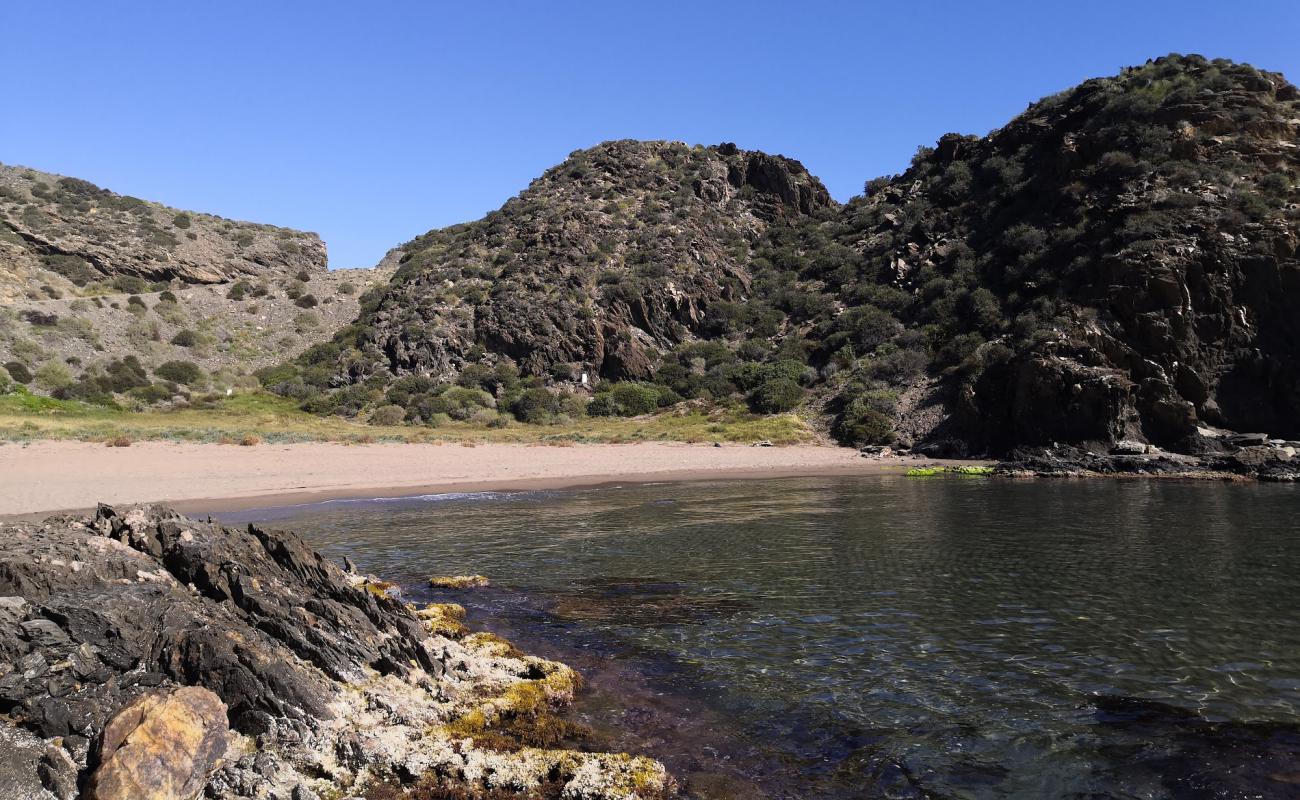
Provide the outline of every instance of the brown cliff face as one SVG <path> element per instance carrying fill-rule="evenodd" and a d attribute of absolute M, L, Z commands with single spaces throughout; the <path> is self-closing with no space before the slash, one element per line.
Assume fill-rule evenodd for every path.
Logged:
<path fill-rule="evenodd" d="M 327 260 L 324 243 L 315 234 L 231 220 L 172 208 L 116 194 L 79 179 L 63 177 L 15 166 L 0 165 L 0 300 L 20 297 L 44 284 L 66 292 L 92 282 L 128 275 L 155 281 L 179 280 L 188 283 L 217 283 L 245 277 L 278 277 L 303 271 L 324 272 Z"/>
<path fill-rule="evenodd" d="M 750 288 L 749 251 L 773 220 L 827 211 L 833 205 L 825 188 L 795 161 L 725 145 L 709 148 L 666 142 L 616 141 L 576 153 L 483 220 L 428 233 L 399 248 L 400 269 L 389 287 L 358 322 L 367 329 L 364 340 L 340 360 L 339 373 L 349 382 L 384 373 L 451 377 L 481 353 L 513 360 L 524 373 L 570 379 L 584 372 L 611 379 L 647 379 L 659 353 L 702 332 L 712 303 L 745 300 Z"/>

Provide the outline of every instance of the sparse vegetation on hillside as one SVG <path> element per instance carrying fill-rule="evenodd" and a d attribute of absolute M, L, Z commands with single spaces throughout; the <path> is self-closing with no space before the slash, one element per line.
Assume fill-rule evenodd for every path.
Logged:
<path fill-rule="evenodd" d="M 575 153 L 483 220 L 428 232 L 388 254 L 394 279 L 360 294 L 350 280 L 325 293 L 308 270 L 239 279 L 222 289 L 222 301 L 257 319 L 266 305 L 288 308 L 264 336 L 232 332 L 228 317 L 188 317 L 176 296 L 149 301 L 148 269 L 113 277 L 108 307 L 134 317 L 125 334 L 154 382 L 124 389 L 138 403 L 189 384 L 156 372 L 167 362 L 194 361 L 223 385 L 210 359 L 273 340 L 297 357 L 260 360 L 255 381 L 305 412 L 417 430 L 462 425 L 489 430 L 592 424 L 678 413 L 804 414 L 844 443 L 921 445 L 929 452 L 959 454 L 1065 442 L 1104 447 L 1126 438 L 1197 453 L 1214 445 L 1201 434 L 1204 424 L 1300 438 L 1300 324 L 1295 316 L 1300 164 L 1294 149 L 1300 96 L 1281 76 L 1227 61 L 1172 55 L 1044 99 L 988 137 L 949 135 L 917 152 L 907 172 L 867 182 L 863 195 L 839 207 L 798 162 L 734 147 L 619 141 Z M 61 256 L 41 262 L 59 280 L 39 290 L 44 300 L 0 327 L 0 353 L 14 382 L 121 403 L 105 329 L 79 324 L 60 292 L 102 305 L 95 261 Z M 28 205 L 101 197 L 84 186 L 39 180 L 37 175 L 4 197 L 35 197 Z M 143 232 L 164 251 L 184 226 L 175 215 Z M 80 342 L 70 387 L 50 354 L 66 342 Z M 259 247 L 254 229 L 221 228 L 238 249 Z M 141 213 L 138 201 L 116 198 L 120 213 Z M 337 313 L 349 301 L 360 312 L 349 325 Z M 39 209 L 21 212 L 37 228 Z"/>

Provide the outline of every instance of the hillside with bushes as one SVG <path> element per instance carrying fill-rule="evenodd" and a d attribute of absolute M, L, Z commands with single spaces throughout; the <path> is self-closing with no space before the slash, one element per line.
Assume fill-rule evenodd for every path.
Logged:
<path fill-rule="evenodd" d="M 1221 60 L 1171 55 L 1045 99 L 987 138 L 947 135 L 932 148 L 922 148 L 905 174 L 872 183 L 816 234 L 856 254 L 830 271 L 801 269 L 799 278 L 853 288 L 837 297 L 861 313 L 887 312 L 905 325 L 893 342 L 910 337 L 914 368 L 943 378 L 940 398 L 947 412 L 927 437 L 957 450 L 1002 452 L 1013 446 L 1134 440 L 1192 453 L 1213 445 L 1205 431 L 1215 428 L 1264 432 L 1283 439 L 1300 438 L 1300 263 L 1296 252 L 1300 237 L 1300 93 L 1280 75 Z M 878 376 L 879 347 L 872 357 L 852 362 L 856 374 L 838 394 L 839 405 L 850 409 L 863 390 L 898 383 L 893 368 Z M 835 359 L 840 350 L 823 334 L 822 358 Z M 883 292 L 883 302 L 859 295 Z"/>
<path fill-rule="evenodd" d="M 33 393 L 128 408 L 184 405 L 197 395 L 258 388 L 255 369 L 286 360 L 352 321 L 359 310 L 359 296 L 392 270 L 326 270 L 325 246 L 315 234 L 230 220 L 119 195 L 81 180 L 0 164 L 0 392 L 17 386 Z"/>
<path fill-rule="evenodd" d="M 502 415 L 532 422 L 585 413 L 628 415 L 648 413 L 686 399 L 725 400 L 741 389 L 762 394 L 761 411 L 790 411 L 802 398 L 803 354 L 779 352 L 745 331 L 776 334 L 784 322 L 778 311 L 756 304 L 753 266 L 771 228 L 834 213 L 835 206 L 825 188 L 796 161 L 726 146 L 704 147 L 678 143 L 617 141 L 575 153 L 484 220 L 430 232 L 398 248 L 384 261 L 399 264 L 391 284 L 363 299 L 359 320 L 290 364 L 258 373 L 263 383 L 278 393 L 302 399 L 309 410 L 350 415 L 377 408 L 387 417 L 427 424 L 445 416 L 503 423 Z"/>
<path fill-rule="evenodd" d="M 266 388 L 311 412 L 388 426 L 437 426 L 451 419 L 493 427 L 660 413 L 716 414 L 732 421 L 793 412 L 844 444 L 889 444 L 944 455 L 999 454 L 1066 444 L 1090 451 L 1215 453 L 1238 431 L 1300 441 L 1300 320 L 1290 311 L 1300 299 L 1300 93 L 1280 75 L 1229 61 L 1173 55 L 1046 97 L 988 136 L 948 135 L 919 151 L 904 173 L 868 181 L 861 195 L 840 206 L 798 161 L 726 145 L 615 141 L 577 152 L 483 219 L 429 232 L 390 251 L 374 288 L 347 296 L 316 287 L 322 273 L 283 271 L 311 253 L 309 238 L 254 226 L 251 240 L 215 219 L 134 203 L 70 181 L 3 170 L 6 276 L 30 296 L 0 320 L 0 355 L 30 386 L 68 396 L 120 401 L 128 354 L 146 371 L 189 376 L 186 360 L 211 374 L 251 336 L 261 342 L 236 385 Z M 106 257 L 76 256 L 58 223 L 36 217 L 79 214 L 118 226 L 106 238 L 121 253 L 145 242 L 158 252 L 108 275 Z M 178 217 L 187 216 L 200 244 L 214 237 L 233 248 L 190 269 Z M 110 324 L 86 323 L 106 305 L 129 316 Z M 194 301 L 197 280 L 219 280 L 216 297 Z M 25 271 L 63 278 L 34 288 Z M 221 354 L 207 364 L 185 352 Z"/>
<path fill-rule="evenodd" d="M 23 167 L 0 164 L 0 301 L 48 299 L 77 294 L 86 287 L 106 283 L 125 275 L 149 281 L 177 281 L 189 284 L 219 283 L 245 278 L 265 278 L 326 271 L 326 247 L 316 234 L 244 222 L 174 208 L 109 191 L 79 178 L 60 176 Z"/>
<path fill-rule="evenodd" d="M 613 142 L 576 153 L 484 220 L 430 232 L 394 250 L 385 261 L 399 266 L 391 284 L 365 298 L 357 322 L 290 364 L 262 372 L 262 382 L 320 412 L 355 415 L 382 409 L 385 419 L 427 424 L 444 414 L 493 419 L 504 412 L 528 422 L 575 414 L 640 414 L 680 403 L 745 404 L 755 414 L 802 408 L 844 443 L 902 443 L 937 453 L 979 453 L 1064 443 L 1108 447 L 1125 439 L 1193 453 L 1213 447 L 1217 429 L 1254 430 L 1300 439 L 1300 324 L 1290 310 L 1300 298 L 1297 89 L 1277 74 L 1230 62 L 1175 54 L 1045 99 L 987 137 L 948 134 L 933 147 L 921 147 L 907 172 L 867 182 L 864 194 L 839 207 L 798 163 L 725 145 L 709 148 L 662 142 Z"/>

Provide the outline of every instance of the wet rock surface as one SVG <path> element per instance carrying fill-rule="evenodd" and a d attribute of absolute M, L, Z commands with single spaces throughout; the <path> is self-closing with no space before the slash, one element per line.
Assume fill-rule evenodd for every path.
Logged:
<path fill-rule="evenodd" d="M 381 782 L 446 784 L 471 792 L 504 789 L 527 791 L 546 783 L 577 797 L 654 797 L 671 784 L 661 765 L 648 759 L 537 748 L 495 734 L 496 727 L 539 717 L 571 700 L 578 678 L 563 665 L 526 656 L 501 640 L 459 628 L 436 630 L 387 585 L 345 572 L 290 533 L 198 522 L 154 506 L 121 511 L 102 506 L 93 518 L 63 518 L 0 527 L 0 710 L 8 714 L 0 780 L 9 798 L 77 797 L 127 797 L 296 798 L 344 787 L 358 794 Z M 474 744 L 490 735 L 496 750 Z"/>

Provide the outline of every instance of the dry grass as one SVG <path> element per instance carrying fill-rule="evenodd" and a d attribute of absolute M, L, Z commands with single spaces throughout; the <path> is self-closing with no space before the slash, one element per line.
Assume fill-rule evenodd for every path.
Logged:
<path fill-rule="evenodd" d="M 329 441 L 349 443 L 392 442 L 458 443 L 470 448 L 482 443 L 538 443 L 561 448 L 579 443 L 623 443 L 647 441 L 716 442 L 748 443 L 765 439 L 781 445 L 816 441 L 816 433 L 797 415 L 758 416 L 736 408 L 670 410 L 658 415 L 634 418 L 583 417 L 551 425 L 512 424 L 498 429 L 469 422 L 448 422 L 436 427 L 412 426 L 372 426 L 344 418 L 315 416 L 302 411 L 290 400 L 259 393 L 247 393 L 217 400 L 212 407 L 132 412 L 23 394 L 0 395 L 0 440 L 65 439 L 99 442 L 122 436 L 134 441 L 165 440 L 242 444 L 251 438 L 261 442 Z"/>

